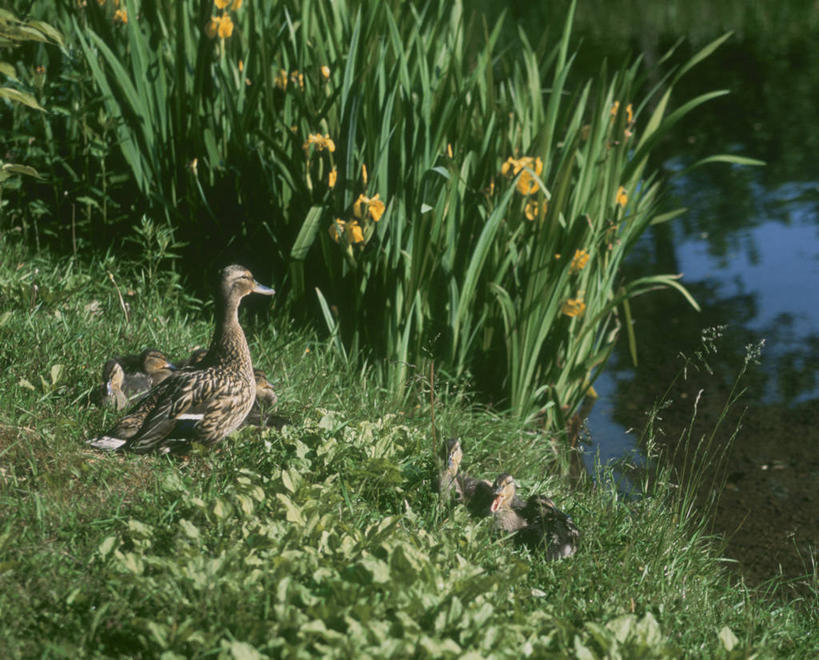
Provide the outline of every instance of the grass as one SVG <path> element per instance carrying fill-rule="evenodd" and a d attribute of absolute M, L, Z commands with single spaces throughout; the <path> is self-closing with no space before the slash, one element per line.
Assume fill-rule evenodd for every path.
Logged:
<path fill-rule="evenodd" d="M 572 559 L 548 563 L 494 535 L 489 520 L 476 520 L 434 495 L 430 395 L 422 386 L 403 408 L 394 407 L 388 392 L 374 386 L 368 371 L 351 369 L 328 343 L 294 330 L 282 316 L 242 313 L 255 363 L 269 371 L 290 424 L 281 431 L 247 428 L 209 452 L 194 452 L 187 461 L 158 456 L 111 456 L 88 451 L 83 442 L 112 421 L 114 414 L 85 405 L 106 356 L 155 344 L 176 357 L 209 340 L 210 322 L 206 305 L 187 299 L 174 278 L 162 272 L 147 286 L 138 268 L 109 259 L 93 262 L 34 255 L 5 237 L 0 282 L 0 386 L 0 653 L 5 657 L 151 656 L 176 657 L 528 657 L 809 656 L 819 651 L 816 577 L 807 580 L 812 599 L 783 603 L 729 582 L 717 546 L 694 515 L 672 515 L 676 494 L 662 479 L 647 496 L 635 501 L 619 497 L 605 471 L 571 489 L 563 477 L 551 438 L 527 432 L 510 419 L 476 409 L 463 391 L 436 392 L 435 417 L 441 435 L 461 435 L 466 447 L 466 468 L 490 477 L 504 468 L 516 474 L 527 492 L 548 492 L 573 515 L 583 534 L 580 551 Z M 130 309 L 126 320 L 110 272 Z"/>

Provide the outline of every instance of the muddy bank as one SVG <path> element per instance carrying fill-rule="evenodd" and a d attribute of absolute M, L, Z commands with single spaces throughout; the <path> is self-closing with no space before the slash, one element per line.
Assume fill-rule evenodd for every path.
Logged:
<path fill-rule="evenodd" d="M 668 392 L 668 402 L 658 414 L 655 429 L 664 459 L 671 461 L 682 481 L 699 480 L 698 514 L 708 516 L 713 531 L 725 540 L 724 556 L 736 561 L 728 564 L 730 570 L 753 585 L 759 585 L 780 573 L 795 580 L 812 572 L 812 566 L 819 561 L 819 436 L 816 429 L 819 412 L 819 401 L 815 400 L 795 406 L 759 404 L 746 391 L 718 426 L 708 455 L 685 449 L 681 434 L 693 422 L 691 446 L 712 433 L 724 410 L 733 382 L 717 368 L 713 374 L 690 368 L 687 378 L 680 378 Z M 616 397 L 618 404 L 617 421 L 627 428 L 634 428 L 636 437 L 646 424 L 653 403 L 648 393 L 657 391 L 658 374 L 665 374 L 669 383 L 682 361 L 672 359 L 639 372 L 654 374 L 651 384 L 638 374 L 632 381 L 619 381 Z M 717 503 L 708 507 L 713 495 Z"/>

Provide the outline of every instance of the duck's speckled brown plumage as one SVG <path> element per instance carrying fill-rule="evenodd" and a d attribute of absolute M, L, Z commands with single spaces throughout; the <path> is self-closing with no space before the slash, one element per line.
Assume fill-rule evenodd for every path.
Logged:
<path fill-rule="evenodd" d="M 273 290 L 257 284 L 248 270 L 240 266 L 228 266 L 221 271 L 221 281 L 216 298 L 216 329 L 206 357 L 195 367 L 188 367 L 175 373 L 150 390 L 131 413 L 125 416 L 105 435 L 91 442 L 93 446 L 108 449 L 127 449 L 140 453 L 162 447 L 168 440 L 181 439 L 212 445 L 237 428 L 246 417 L 254 402 L 256 385 L 247 341 L 238 320 L 238 308 L 242 298 L 252 292 L 272 295 Z M 195 409 L 201 409 L 202 414 L 193 420 L 184 417 Z"/>
<path fill-rule="evenodd" d="M 454 487 L 460 496 L 457 486 L 457 478 L 460 465 L 463 455 L 460 440 L 454 437 L 449 439 L 443 449 L 442 457 L 443 461 L 443 468 L 438 478 L 437 489 L 440 494 L 444 496 L 448 496 Z"/>
<path fill-rule="evenodd" d="M 547 560 L 554 560 L 573 555 L 577 550 L 580 533 L 572 518 L 556 507 L 551 499 L 539 494 L 532 495 L 525 501 L 516 496 L 516 483 L 510 474 L 500 474 L 494 484 L 495 498 L 491 506 L 497 528 L 507 532 L 516 532 L 515 540 L 534 549 L 545 550 Z"/>
<path fill-rule="evenodd" d="M 208 349 L 198 348 L 193 350 L 188 358 L 176 362 L 180 369 L 186 367 L 199 365 L 207 355 Z"/>

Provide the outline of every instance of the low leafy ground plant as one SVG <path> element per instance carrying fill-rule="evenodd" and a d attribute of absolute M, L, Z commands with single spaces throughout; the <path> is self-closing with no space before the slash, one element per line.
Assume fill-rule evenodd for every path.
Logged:
<path fill-rule="evenodd" d="M 4 657 L 318 657 L 735 657 L 785 655 L 805 658 L 817 652 L 817 602 L 773 603 L 727 580 L 716 547 L 693 516 L 672 516 L 663 491 L 635 500 L 622 499 L 603 474 L 572 489 L 560 478 L 553 446 L 547 437 L 522 431 L 519 424 L 472 408 L 463 392 L 433 399 L 440 433 L 464 438 L 466 469 L 491 478 L 503 469 L 516 473 L 525 492 L 547 492 L 574 517 L 583 534 L 577 556 L 550 563 L 494 534 L 490 519 L 471 519 L 463 508 L 439 499 L 432 488 L 436 474 L 428 393 L 402 408 L 391 407 L 389 395 L 371 384 L 366 371 L 351 371 L 331 347 L 290 329 L 285 318 L 263 323 L 243 316 L 255 362 L 267 370 L 280 396 L 280 413 L 291 421 L 282 430 L 245 428 L 211 451 L 195 449 L 188 458 L 106 455 L 87 450 L 84 441 L 112 421 L 114 413 L 89 407 L 86 400 L 106 356 L 152 344 L 180 356 L 210 338 L 209 313 L 186 298 L 171 276 L 143 285 L 137 269 L 110 260 L 84 264 L 74 260 L 32 256 L 5 239 L 0 274 L 0 517 L 0 654 Z"/>

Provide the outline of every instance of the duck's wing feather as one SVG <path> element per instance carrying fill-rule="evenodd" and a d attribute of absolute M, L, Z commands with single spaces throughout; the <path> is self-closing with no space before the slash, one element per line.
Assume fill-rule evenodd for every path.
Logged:
<path fill-rule="evenodd" d="M 547 555 L 547 559 L 553 560 L 569 556 L 575 553 L 580 535 L 579 530 L 570 516 L 558 508 L 551 499 L 541 495 L 534 495 L 526 501 L 522 511 L 528 523 L 530 542 L 545 543 Z"/>
<path fill-rule="evenodd" d="M 129 436 L 128 449 L 141 453 L 147 452 L 159 446 L 177 427 L 177 420 L 192 409 L 200 406 L 212 396 L 216 382 L 209 370 L 187 372 L 167 379 L 151 390 L 132 415 L 133 421 L 128 423 L 129 429 L 141 421 L 136 432 Z M 190 437 L 195 438 L 200 419 L 191 422 Z M 119 426 L 126 422 L 127 417 L 121 421 Z"/>
<path fill-rule="evenodd" d="M 111 437 L 106 435 L 104 435 L 91 439 L 86 443 L 90 446 L 105 451 L 115 451 L 120 449 L 125 445 L 126 441 L 118 438 Z"/>
<path fill-rule="evenodd" d="M 152 386 L 152 382 L 151 377 L 144 373 L 138 372 L 126 374 L 123 380 L 122 390 L 129 400 L 135 400 L 150 390 Z"/>

